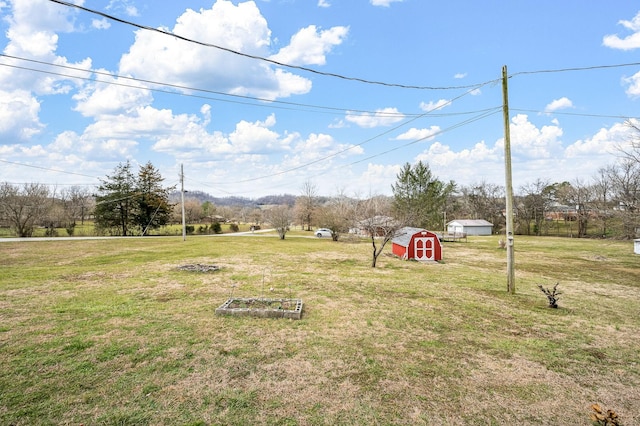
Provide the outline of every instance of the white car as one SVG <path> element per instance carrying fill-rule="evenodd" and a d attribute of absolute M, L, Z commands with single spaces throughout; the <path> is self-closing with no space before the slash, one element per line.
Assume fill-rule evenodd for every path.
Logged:
<path fill-rule="evenodd" d="M 332 232 L 330 229 L 324 228 L 320 228 L 315 231 L 315 235 L 319 238 L 326 237 L 332 237 Z"/>

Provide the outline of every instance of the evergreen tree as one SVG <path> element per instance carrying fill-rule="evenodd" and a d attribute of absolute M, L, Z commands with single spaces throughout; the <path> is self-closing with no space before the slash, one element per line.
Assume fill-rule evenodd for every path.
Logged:
<path fill-rule="evenodd" d="M 103 232 L 107 231 L 113 234 L 126 236 L 131 234 L 132 216 L 135 205 L 136 185 L 135 176 L 131 170 L 131 165 L 128 160 L 126 163 L 120 163 L 115 169 L 113 175 L 107 175 L 107 177 L 98 188 L 98 195 L 96 196 L 95 221 L 95 225 L 98 231 Z"/>
<path fill-rule="evenodd" d="M 394 197 L 393 208 L 396 215 L 401 218 L 408 225 L 428 229 L 443 229 L 443 212 L 446 206 L 446 202 L 449 196 L 455 189 L 455 184 L 452 180 L 448 183 L 442 182 L 433 175 L 428 165 L 419 161 L 414 167 L 406 163 L 398 175 L 396 184 L 392 185 Z"/>
<path fill-rule="evenodd" d="M 141 167 L 137 176 L 132 171 L 132 164 L 128 161 L 118 165 L 112 175 L 108 175 L 99 187 L 96 198 L 95 219 L 96 228 L 100 232 L 108 232 L 112 234 L 127 236 L 136 232 L 144 234 L 150 229 L 155 229 L 169 223 L 172 207 L 169 201 L 169 192 L 174 188 L 162 188 L 163 179 L 158 170 L 149 162 Z"/>
<path fill-rule="evenodd" d="M 145 165 L 140 167 L 137 179 L 136 186 L 135 208 L 132 219 L 134 225 L 142 230 L 143 235 L 150 229 L 156 229 L 169 223 L 172 209 L 172 205 L 169 201 L 169 192 L 175 188 L 163 188 L 162 183 L 164 179 L 156 168 L 149 162 Z"/>

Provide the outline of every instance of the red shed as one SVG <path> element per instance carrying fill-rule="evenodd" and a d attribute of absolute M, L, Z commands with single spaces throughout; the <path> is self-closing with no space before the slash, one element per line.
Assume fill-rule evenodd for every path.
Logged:
<path fill-rule="evenodd" d="M 405 227 L 399 230 L 395 237 L 392 240 L 392 253 L 403 259 L 412 259 L 420 261 L 438 261 L 442 259 L 442 249 L 440 239 L 437 234 L 420 228 Z"/>

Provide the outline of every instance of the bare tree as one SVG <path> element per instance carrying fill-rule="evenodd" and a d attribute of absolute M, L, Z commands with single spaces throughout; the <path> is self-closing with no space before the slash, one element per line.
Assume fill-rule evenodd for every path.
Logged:
<path fill-rule="evenodd" d="M 268 209 L 264 211 L 264 216 L 267 222 L 276 229 L 281 240 L 285 239 L 286 232 L 288 231 L 291 224 L 293 215 L 291 210 L 288 206 L 280 205 Z"/>
<path fill-rule="evenodd" d="M 398 232 L 404 225 L 405 221 L 400 221 L 390 216 L 392 211 L 392 200 L 387 197 L 381 196 L 374 196 L 366 200 L 359 202 L 356 209 L 356 217 L 359 219 L 356 225 L 370 237 L 372 245 L 372 260 L 371 267 L 375 268 L 379 257 L 387 243 L 396 236 Z"/>
<path fill-rule="evenodd" d="M 594 179 L 593 190 L 593 203 L 597 213 L 596 218 L 600 225 L 600 232 L 603 237 L 606 237 L 609 230 L 608 227 L 609 219 L 611 216 L 612 206 L 612 199 L 613 191 L 612 184 L 608 177 L 608 173 L 607 168 L 601 168 L 598 172 Z"/>
<path fill-rule="evenodd" d="M 81 224 L 84 224 L 84 220 L 87 215 L 89 215 L 94 206 L 93 196 L 88 189 L 78 186 L 71 186 L 71 187 L 64 189 L 60 193 L 60 200 L 63 208 L 62 221 L 61 225 L 65 227 L 69 235 L 73 235 L 76 224 L 76 220 L 80 220 Z"/>
<path fill-rule="evenodd" d="M 572 184 L 564 186 L 561 192 L 561 199 L 564 203 L 575 207 L 576 213 L 576 217 L 578 224 L 578 237 L 583 237 L 587 235 L 587 230 L 589 219 L 592 209 L 592 203 L 594 191 L 593 186 L 587 184 L 580 179 L 576 179 Z"/>
<path fill-rule="evenodd" d="M 331 229 L 333 241 L 338 241 L 341 234 L 348 232 L 354 221 L 355 213 L 355 200 L 348 198 L 342 190 L 339 193 L 318 209 L 318 223 L 322 226 Z"/>
<path fill-rule="evenodd" d="M 190 224 L 198 223 L 203 220 L 205 216 L 203 210 L 202 205 L 199 200 L 191 198 L 186 200 L 184 204 L 185 217 L 185 221 Z M 181 206 L 175 205 L 174 209 L 175 211 L 177 206 L 181 211 Z"/>
<path fill-rule="evenodd" d="M 538 179 L 532 183 L 526 184 L 520 187 L 520 194 L 515 204 L 518 224 L 521 232 L 527 235 L 531 235 L 531 225 L 533 222 L 533 233 L 536 235 L 542 235 L 545 221 L 545 214 L 549 207 L 552 198 L 550 190 L 551 186 L 548 181 Z"/>
<path fill-rule="evenodd" d="M 619 146 L 618 149 L 622 157 L 636 164 L 640 164 L 640 123 L 637 119 L 626 120 L 625 125 L 631 128 L 632 132 L 632 138 L 630 142 L 630 147 L 625 147 Z"/>
<path fill-rule="evenodd" d="M 302 227 L 307 226 L 307 231 L 311 231 L 312 222 L 317 206 L 317 187 L 313 182 L 306 180 L 302 186 L 302 195 L 296 198 L 295 207 L 296 215 L 299 219 Z"/>
<path fill-rule="evenodd" d="M 28 237 L 32 236 L 35 225 L 44 219 L 47 212 L 51 206 L 50 192 L 47 186 L 36 183 L 25 184 L 21 187 L 6 183 L 0 184 L 0 216 L 6 220 L 16 235 L 20 237 Z"/>
<path fill-rule="evenodd" d="M 505 218 L 503 212 L 505 205 L 505 190 L 503 186 L 492 184 L 482 181 L 482 182 L 463 187 L 461 189 L 463 207 L 462 212 L 467 218 L 480 219 L 486 220 L 494 224 L 494 230 L 497 230 L 505 226 Z"/>
<path fill-rule="evenodd" d="M 640 224 L 640 216 L 638 213 L 640 206 L 640 164 L 628 159 L 623 159 L 615 165 L 608 168 L 606 174 L 612 186 L 614 196 L 618 203 L 615 212 L 622 225 L 621 233 L 624 238 L 635 238 Z"/>

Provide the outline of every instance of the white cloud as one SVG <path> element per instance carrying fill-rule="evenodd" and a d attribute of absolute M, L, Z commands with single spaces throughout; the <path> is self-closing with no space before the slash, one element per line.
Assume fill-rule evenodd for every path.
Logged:
<path fill-rule="evenodd" d="M 370 195 L 386 194 L 390 192 L 391 186 L 390 182 L 395 182 L 401 169 L 401 165 L 385 165 L 368 163 L 366 170 L 357 179 L 353 179 L 354 183 L 360 186 L 353 188 L 356 192 L 356 195 L 366 197 Z"/>
<path fill-rule="evenodd" d="M 74 14 L 70 8 L 58 5 L 45 0 L 12 0 L 11 14 L 4 18 L 9 25 L 6 33 L 7 43 L 4 49 L 5 54 L 18 57 L 26 57 L 65 66 L 67 65 L 88 70 L 91 66 L 91 60 L 86 59 L 77 63 L 69 63 L 65 57 L 56 55 L 58 39 L 57 32 L 74 32 L 73 18 Z M 0 71 L 0 87 L 4 88 L 0 95 L 0 136 L 4 138 L 11 137 L 26 140 L 39 133 L 43 127 L 39 117 L 41 101 L 36 97 L 40 95 L 68 93 L 78 82 L 72 79 L 51 74 L 27 72 L 18 68 L 3 67 Z M 24 62 L 6 58 L 5 63 L 24 67 Z M 73 75 L 84 74 L 77 71 L 66 71 Z"/>
<path fill-rule="evenodd" d="M 65 131 L 57 136 L 53 143 L 49 144 L 46 148 L 48 153 L 54 158 L 68 158 L 72 157 L 76 160 L 75 164 L 81 164 L 87 161 L 93 161 L 102 162 L 106 160 L 119 160 L 125 158 L 132 158 L 136 151 L 138 144 L 135 140 L 128 138 L 112 138 L 108 136 L 102 137 L 98 137 L 94 134 L 86 133 L 79 135 L 72 131 Z"/>
<path fill-rule="evenodd" d="M 401 2 L 404 0 L 370 0 L 370 4 L 374 5 L 372 6 L 377 6 L 388 7 L 392 4 L 391 3 L 397 2 Z"/>
<path fill-rule="evenodd" d="M 39 120 L 40 103 L 28 92 L 23 90 L 5 91 L 0 89 L 0 135 L 2 135 L 2 139 L 7 140 L 15 138 L 21 140 L 26 140 L 41 131 L 43 127 Z"/>
<path fill-rule="evenodd" d="M 614 154 L 619 147 L 629 147 L 632 139 L 632 129 L 623 123 L 618 123 L 607 129 L 603 128 L 597 131 L 592 137 L 578 141 L 564 148 L 558 139 L 563 130 L 556 125 L 537 127 L 528 121 L 527 115 L 518 115 L 511 124 L 512 156 L 512 171 L 514 188 L 541 178 L 556 182 L 574 179 L 578 177 L 587 179 L 595 174 L 598 170 L 615 160 Z M 459 184 L 466 185 L 484 180 L 504 185 L 504 141 L 501 137 L 491 147 L 483 141 L 477 143 L 470 149 L 465 148 L 458 151 L 440 142 L 435 142 L 415 157 L 414 161 L 422 161 L 428 163 L 436 176 L 443 181 L 453 180 Z"/>
<path fill-rule="evenodd" d="M 45 0 L 13 0 L 11 13 L 5 19 L 9 24 L 6 34 L 8 41 L 4 49 L 5 54 L 18 57 L 26 57 L 60 65 L 65 65 L 88 70 L 91 66 L 91 59 L 86 59 L 76 63 L 69 63 L 65 57 L 56 55 L 58 40 L 57 32 L 70 32 L 74 31 L 73 19 L 74 15 L 70 8 L 55 4 Z M 64 93 L 69 90 L 69 82 L 75 85 L 76 81 L 64 77 L 37 73 L 32 73 L 17 69 L 6 68 L 0 71 L 0 86 L 19 88 L 39 94 Z M 12 60 L 7 63 L 25 64 L 22 62 L 16 62 Z M 69 71 L 75 76 L 78 72 Z"/>
<path fill-rule="evenodd" d="M 571 100 L 566 97 L 561 97 L 563 98 L 556 99 L 554 100 L 545 107 L 545 112 L 552 112 L 557 111 L 562 109 L 573 108 L 573 104 Z"/>
<path fill-rule="evenodd" d="M 105 115 L 110 115 L 123 114 L 129 111 L 134 111 L 139 107 L 151 104 L 152 100 L 151 92 L 143 87 L 142 84 L 133 82 L 131 80 L 118 78 L 110 79 L 103 75 L 99 78 L 109 83 L 92 83 L 87 85 L 80 91 L 71 97 L 79 103 L 74 109 L 79 112 L 84 116 L 91 117 L 97 117 Z M 110 83 L 120 83 L 128 85 L 139 85 L 140 89 L 133 87 L 128 87 Z"/>
<path fill-rule="evenodd" d="M 635 98 L 640 96 L 640 71 L 632 76 L 627 78 L 623 78 L 623 83 L 628 84 L 628 88 L 626 89 L 625 93 L 631 97 Z"/>
<path fill-rule="evenodd" d="M 139 13 L 136 7 L 128 0 L 111 0 L 106 7 L 107 10 L 115 10 L 119 12 L 122 12 L 129 16 L 134 17 L 139 16 Z"/>
<path fill-rule="evenodd" d="M 442 99 L 439 100 L 435 102 L 431 101 L 427 103 L 423 102 L 421 102 L 420 107 L 423 111 L 430 112 L 443 108 L 450 105 L 450 100 Z"/>
<path fill-rule="evenodd" d="M 209 108 L 203 108 L 204 121 L 192 116 L 181 116 L 173 118 L 175 124 L 172 131 L 164 132 L 153 146 L 154 150 L 172 155 L 178 158 L 190 158 L 197 161 L 208 161 L 212 159 L 217 159 L 221 155 L 261 155 L 290 151 L 291 139 L 280 135 L 271 129 L 276 123 L 275 115 L 270 115 L 263 121 L 249 122 L 243 119 L 237 123 L 233 132 L 227 135 L 220 132 L 208 133 L 205 127 L 209 120 Z"/>
<path fill-rule="evenodd" d="M 511 145 L 513 154 L 529 158 L 548 158 L 555 154 L 561 146 L 560 138 L 563 133 L 562 129 L 556 125 L 547 125 L 539 129 L 532 123 L 528 120 L 528 116 L 524 114 L 519 114 L 511 119 L 510 129 Z"/>
<path fill-rule="evenodd" d="M 283 160 L 282 165 L 284 169 L 304 166 L 305 171 L 316 171 L 329 169 L 334 163 L 337 158 L 347 158 L 353 156 L 363 154 L 363 149 L 359 146 L 338 143 L 331 135 L 311 133 L 306 139 L 302 139 L 298 133 L 292 135 L 292 140 L 295 139 L 295 144 L 291 152 L 286 155 Z"/>
<path fill-rule="evenodd" d="M 174 132 L 179 132 L 192 122 L 198 120 L 194 116 L 183 114 L 175 115 L 168 109 L 158 109 L 149 106 L 145 107 L 139 107 L 129 111 L 125 114 L 111 115 L 105 115 L 100 117 L 98 121 L 87 126 L 83 134 L 92 139 L 102 140 L 109 138 L 140 140 L 159 137 Z"/>
<path fill-rule="evenodd" d="M 566 158 L 570 158 L 590 156 L 595 156 L 615 153 L 619 147 L 625 147 L 629 145 L 633 135 L 631 128 L 623 123 L 617 123 L 608 129 L 602 128 L 594 135 L 590 138 L 583 140 L 579 140 L 568 146 L 565 151 Z"/>
<path fill-rule="evenodd" d="M 472 165 L 487 161 L 495 161 L 499 159 L 500 155 L 499 149 L 497 145 L 492 148 L 487 147 L 484 141 L 475 144 L 472 149 L 464 149 L 458 152 L 452 151 L 450 147 L 439 142 L 435 142 L 425 151 L 417 156 L 415 160 L 427 162 L 436 166 L 443 167 L 457 166 L 461 168 L 468 167 L 473 171 L 474 166 Z"/>
<path fill-rule="evenodd" d="M 640 13 L 639 11 L 631 21 L 623 20 L 619 21 L 618 23 L 628 30 L 632 31 L 633 33 L 621 39 L 618 35 L 606 35 L 603 39 L 603 45 L 614 49 L 629 50 L 640 48 Z"/>
<path fill-rule="evenodd" d="M 201 46 L 154 32 L 139 30 L 134 43 L 120 61 L 120 74 L 130 75 L 147 80 L 160 81 L 191 87 L 204 87 L 240 95 L 249 95 L 270 99 L 306 93 L 311 89 L 311 81 L 279 68 L 275 69 L 261 62 L 214 48 Z M 218 1 L 210 8 L 198 11 L 188 10 L 179 17 L 172 32 L 191 39 L 204 41 L 248 54 L 267 57 L 271 34 L 266 21 L 253 1 L 236 4 L 228 1 Z M 326 36 L 329 40 L 320 39 L 328 43 L 335 39 L 330 31 Z"/>
<path fill-rule="evenodd" d="M 92 27 L 96 29 L 100 29 L 101 30 L 110 28 L 111 26 L 110 22 L 105 19 L 107 18 L 102 18 L 104 19 L 93 19 L 91 22 Z"/>
<path fill-rule="evenodd" d="M 461 79 L 466 78 L 467 74 L 468 73 L 458 73 L 454 75 L 454 78 L 457 79 Z"/>
<path fill-rule="evenodd" d="M 357 114 L 349 112 L 344 119 L 363 128 L 373 128 L 383 126 L 388 126 L 403 120 L 405 116 L 399 112 L 396 108 L 386 107 L 388 108 L 378 109 L 374 114 L 368 113 Z"/>
<path fill-rule="evenodd" d="M 285 138 L 283 140 L 278 133 L 269 129 L 276 124 L 275 115 L 272 114 L 264 121 L 249 122 L 242 120 L 236 124 L 236 129 L 229 135 L 229 139 L 235 149 L 242 153 L 263 154 L 275 152 L 279 152 L 289 149 L 289 140 Z"/>
<path fill-rule="evenodd" d="M 432 126 L 429 128 L 424 128 L 420 129 L 412 128 L 406 132 L 400 135 L 395 138 L 397 140 L 409 140 L 416 141 L 429 140 L 433 140 L 435 137 L 441 130 L 439 126 Z"/>
<path fill-rule="evenodd" d="M 451 180 L 463 185 L 478 181 L 485 180 L 492 182 L 501 182 L 504 176 L 503 159 L 503 153 L 497 142 L 492 148 L 482 141 L 477 143 L 470 149 L 463 149 L 456 152 L 450 147 L 439 142 L 435 142 L 426 150 L 415 157 L 414 162 L 421 161 L 428 164 L 433 172 L 440 180 L 447 181 Z"/>
<path fill-rule="evenodd" d="M 320 32 L 314 24 L 302 29 L 291 38 L 289 45 L 283 48 L 275 55 L 271 56 L 272 60 L 293 65 L 304 65 L 308 64 L 319 65 L 324 65 L 326 62 L 326 54 L 330 52 L 334 46 L 341 44 L 349 31 L 348 27 L 340 26 L 321 31 Z"/>
<path fill-rule="evenodd" d="M 318 0 L 318 7 L 327 8 L 331 6 L 331 5 L 328 0 Z"/>

